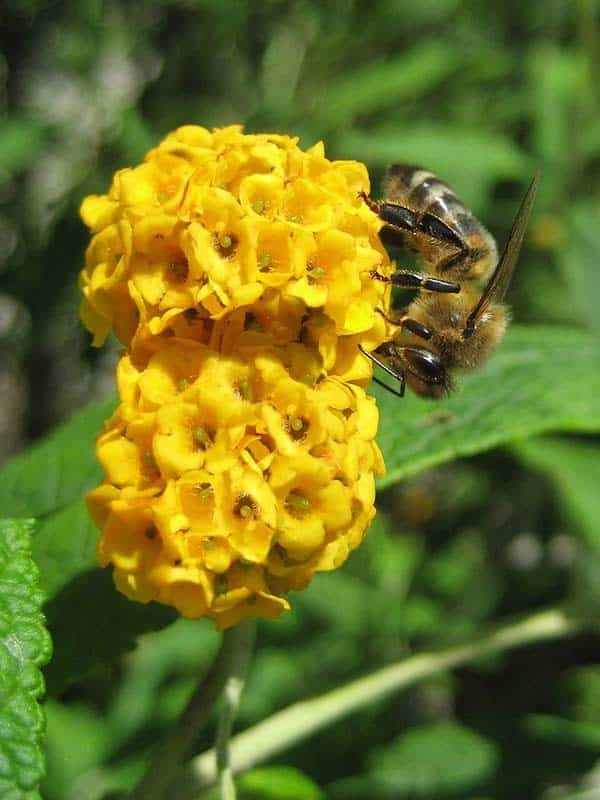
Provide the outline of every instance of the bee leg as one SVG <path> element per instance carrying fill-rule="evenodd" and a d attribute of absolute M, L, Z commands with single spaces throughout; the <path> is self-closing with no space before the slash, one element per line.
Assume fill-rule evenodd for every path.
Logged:
<path fill-rule="evenodd" d="M 463 251 L 468 250 L 464 240 L 459 234 L 438 217 L 427 212 L 418 218 L 418 231 L 446 244 Z"/>
<path fill-rule="evenodd" d="M 381 381 L 374 376 L 373 380 L 387 390 L 398 397 L 403 398 L 405 393 L 405 377 L 403 372 L 398 372 L 393 369 L 373 353 L 368 351 L 359 343 L 358 347 L 360 351 L 376 365 L 382 369 L 388 374 L 400 382 L 400 388 L 399 392 Z"/>
<path fill-rule="evenodd" d="M 448 281 L 414 272 L 403 270 L 395 272 L 389 277 L 374 270 L 369 273 L 371 277 L 382 282 L 387 283 L 407 289 L 423 289 L 429 291 L 444 293 L 456 293 L 460 292 L 460 286 L 457 282 Z"/>
<path fill-rule="evenodd" d="M 429 340 L 433 336 L 433 331 L 418 321 L 406 315 L 403 315 L 395 319 L 386 315 L 381 309 L 375 309 L 385 320 L 394 325 L 401 327 L 402 330 L 406 330 L 425 340 Z"/>
<path fill-rule="evenodd" d="M 395 203 L 391 203 L 384 201 L 373 201 L 365 192 L 359 192 L 359 197 L 361 197 L 370 209 L 374 213 L 388 225 L 408 231 L 415 232 L 419 232 L 419 215 L 411 209 Z"/>
<path fill-rule="evenodd" d="M 378 202 L 372 200 L 363 192 L 359 192 L 359 195 L 373 212 L 389 226 L 413 233 L 422 234 L 458 249 L 463 252 L 468 249 L 462 237 L 440 218 L 428 212 L 420 213 L 400 204 L 383 201 Z M 391 235 L 386 231 L 387 236 Z"/>
<path fill-rule="evenodd" d="M 415 238 L 409 232 L 390 225 L 385 224 L 380 229 L 378 233 L 379 238 L 382 244 L 387 247 L 393 247 L 414 250 L 416 250 L 415 243 Z"/>
<path fill-rule="evenodd" d="M 439 261 L 436 268 L 441 273 L 452 269 L 464 263 L 461 272 L 466 272 L 469 265 L 489 255 L 489 250 L 475 249 L 466 248 L 456 253 L 452 254 Z"/>

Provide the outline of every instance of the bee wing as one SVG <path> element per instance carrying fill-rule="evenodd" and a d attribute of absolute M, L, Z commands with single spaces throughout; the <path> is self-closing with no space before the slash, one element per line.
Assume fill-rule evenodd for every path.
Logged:
<path fill-rule="evenodd" d="M 498 302 L 503 299 L 509 286 L 520 252 L 528 222 L 530 213 L 538 187 L 540 174 L 538 169 L 535 174 L 521 203 L 497 266 L 487 284 L 480 299 L 469 315 L 462 335 L 467 339 L 473 332 L 477 323 L 492 301 Z"/>

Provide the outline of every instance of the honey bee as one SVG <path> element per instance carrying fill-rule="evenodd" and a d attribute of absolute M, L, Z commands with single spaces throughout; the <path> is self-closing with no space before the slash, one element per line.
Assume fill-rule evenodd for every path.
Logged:
<path fill-rule="evenodd" d="M 388 277 L 376 271 L 370 273 L 374 279 L 407 289 L 418 289 L 418 295 L 404 311 L 386 319 L 400 330 L 371 353 L 359 345 L 362 353 L 400 383 L 399 392 L 384 384 L 385 388 L 402 397 L 407 384 L 415 393 L 428 398 L 438 398 L 450 392 L 455 387 L 450 371 L 476 369 L 486 362 L 503 337 L 509 318 L 508 308 L 503 303 L 520 251 L 539 180 L 539 173 L 535 174 L 518 210 L 505 246 L 499 258 L 494 238 L 457 197 L 451 189 L 431 172 L 410 165 L 392 165 L 387 169 L 384 200 L 375 202 L 362 192 L 363 201 L 385 222 L 379 233 L 383 244 L 414 249 L 425 263 L 427 274 L 400 269 Z"/>

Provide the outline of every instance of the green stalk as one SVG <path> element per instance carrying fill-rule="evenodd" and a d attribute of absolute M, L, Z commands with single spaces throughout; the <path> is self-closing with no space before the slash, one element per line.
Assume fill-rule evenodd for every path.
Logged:
<path fill-rule="evenodd" d="M 296 703 L 237 735 L 231 740 L 229 767 L 233 775 L 243 772 L 300 742 L 319 730 L 364 707 L 382 700 L 391 694 L 438 673 L 511 649 L 547 640 L 574 635 L 586 627 L 586 621 L 572 617 L 564 610 L 557 608 L 537 613 L 508 623 L 471 642 L 434 652 L 424 653 L 391 665 L 316 698 Z M 214 785 L 218 776 L 215 750 L 211 749 L 195 758 L 183 771 L 174 785 L 171 800 L 191 800 L 198 797 L 202 790 Z"/>
<path fill-rule="evenodd" d="M 240 670 L 246 671 L 254 638 L 255 620 L 246 620 L 224 633 L 221 646 L 207 674 L 203 677 L 191 697 L 185 709 L 173 728 L 153 752 L 146 771 L 130 795 L 130 800 L 164 800 L 168 791 L 198 733 L 206 723 L 222 691 L 233 677 L 238 675 Z"/>
<path fill-rule="evenodd" d="M 231 671 L 224 686 L 218 723 L 215 748 L 216 754 L 216 761 L 220 794 L 220 800 L 236 800 L 236 792 L 230 756 L 230 738 L 245 682 L 252 651 L 255 633 L 255 624 L 253 620 L 238 626 L 241 630 L 234 628 L 224 636 L 236 636 L 234 656 L 231 662 Z"/>

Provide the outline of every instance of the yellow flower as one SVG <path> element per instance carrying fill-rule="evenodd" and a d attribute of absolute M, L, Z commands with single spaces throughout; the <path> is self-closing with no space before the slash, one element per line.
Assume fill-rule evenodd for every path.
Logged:
<path fill-rule="evenodd" d="M 136 167 L 117 172 L 107 195 L 86 197 L 80 213 L 92 234 L 80 280 L 83 296 L 81 316 L 99 346 L 112 328 L 125 347 L 116 372 L 121 403 L 98 440 L 97 453 L 106 475 L 103 483 L 88 495 L 88 505 L 101 534 L 97 552 L 100 564 L 113 566 L 116 588 L 139 602 L 156 601 L 174 606 L 185 617 L 209 616 L 223 629 L 248 616 L 276 617 L 289 606 L 288 593 L 307 586 L 316 571 L 336 568 L 361 541 L 374 514 L 374 476 L 384 468 L 375 440 L 378 418 L 376 405 L 363 391 L 371 377 L 371 365 L 358 348 L 374 349 L 387 338 L 386 324 L 377 310 L 386 308 L 390 290 L 369 276 L 373 268 L 387 273 L 392 268 L 378 237 L 379 222 L 358 196 L 369 189 L 366 168 L 355 162 L 329 162 L 321 143 L 304 152 L 293 137 L 274 134 L 245 134 L 239 125 L 211 131 L 187 125 L 170 134 Z"/>

